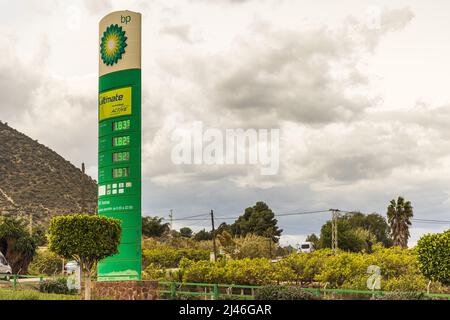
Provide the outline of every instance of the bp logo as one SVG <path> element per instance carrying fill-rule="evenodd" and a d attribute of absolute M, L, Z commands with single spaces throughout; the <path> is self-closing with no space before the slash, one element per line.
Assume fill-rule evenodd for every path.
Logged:
<path fill-rule="evenodd" d="M 118 60 L 122 58 L 122 56 L 125 52 L 125 47 L 127 46 L 125 32 L 122 28 L 116 24 L 111 24 L 104 32 L 101 40 L 100 49 L 101 58 L 106 65 L 112 65 L 118 62 Z"/>

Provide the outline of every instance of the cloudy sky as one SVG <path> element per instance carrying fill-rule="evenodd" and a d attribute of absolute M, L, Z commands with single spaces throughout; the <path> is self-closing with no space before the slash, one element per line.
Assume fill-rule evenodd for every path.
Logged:
<path fill-rule="evenodd" d="M 265 201 L 278 213 L 335 208 L 385 214 L 389 200 L 401 194 L 413 202 L 415 218 L 450 220 L 450 69 L 450 2 L 444 1 L 343 0 L 339 1 L 263 0 L 63 1 L 0 1 L 3 14 L 0 23 L 1 48 L 0 71 L 0 119 L 53 149 L 77 166 L 85 161 L 90 175 L 97 177 L 97 115 L 98 21 L 110 11 L 128 9 L 143 14 L 143 213 L 168 217 L 168 209 L 173 209 L 175 218 L 205 213 L 212 209 L 221 217 L 238 215 L 247 207 L 260 200 Z M 273 176 L 261 176 L 257 167 L 249 165 L 174 165 L 170 157 L 173 146 L 171 135 L 176 128 L 188 128 L 200 120 L 205 128 L 255 128 L 280 128 L 280 172 Z M 280 218 L 279 223 L 284 230 L 283 243 L 297 244 L 307 233 L 318 232 L 329 213 Z M 437 232 L 449 227 L 444 225 L 413 223 L 411 244 L 425 232 Z M 189 223 L 196 230 L 209 226 L 208 220 Z"/>

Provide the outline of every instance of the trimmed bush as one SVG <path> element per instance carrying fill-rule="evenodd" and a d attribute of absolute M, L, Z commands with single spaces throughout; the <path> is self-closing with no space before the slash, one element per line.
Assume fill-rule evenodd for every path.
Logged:
<path fill-rule="evenodd" d="M 121 225 L 119 220 L 102 216 L 81 214 L 83 215 L 57 216 L 52 218 L 49 229 L 49 249 L 56 254 L 63 257 L 76 260 L 81 266 L 85 282 L 85 299 L 90 301 L 91 295 L 91 277 L 95 267 L 99 261 L 107 257 L 118 253 L 118 248 L 121 236 Z"/>
<path fill-rule="evenodd" d="M 298 287 L 293 286 L 271 285 L 269 286 L 265 286 L 257 290 L 255 297 L 256 300 L 319 300 L 322 298 L 310 292 L 304 290 Z"/>
<path fill-rule="evenodd" d="M 450 229 L 445 232 L 436 234 L 428 234 L 420 238 L 417 245 L 419 267 L 424 276 L 433 281 L 439 281 L 446 285 L 450 285 Z"/>

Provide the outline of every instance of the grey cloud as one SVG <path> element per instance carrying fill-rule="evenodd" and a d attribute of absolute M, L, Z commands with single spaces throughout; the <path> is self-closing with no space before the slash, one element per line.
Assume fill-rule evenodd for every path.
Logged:
<path fill-rule="evenodd" d="M 15 58 L 3 58 L 0 63 L 0 95 L 2 98 L 1 106 L 0 107 L 2 120 L 16 120 L 22 116 L 24 111 L 28 109 L 33 98 L 34 92 L 39 86 L 40 82 L 40 77 L 38 73 L 30 69 Z"/>
<path fill-rule="evenodd" d="M 289 120 L 304 123 L 329 123 L 335 121 L 349 121 L 357 119 L 374 102 L 369 98 L 355 94 L 348 93 L 348 88 L 367 85 L 367 77 L 359 72 L 356 66 L 362 59 L 359 55 L 360 49 L 370 49 L 378 43 L 380 35 L 404 25 L 410 18 L 408 9 L 401 9 L 392 14 L 386 14 L 389 19 L 385 19 L 383 30 L 370 31 L 360 22 L 346 23 L 343 28 L 335 30 L 324 28 L 308 31 L 272 30 L 263 24 L 255 27 L 255 38 L 242 38 L 237 50 L 233 54 L 216 59 L 216 66 L 210 71 L 215 77 L 211 79 L 213 84 L 208 87 L 212 105 L 218 109 L 231 111 L 234 115 L 247 119 L 270 113 L 276 117 L 272 121 Z M 333 64 L 339 65 L 347 73 L 337 80 L 333 75 Z M 359 39 L 371 40 L 367 43 L 360 43 Z M 400 16 L 401 23 L 392 18 Z"/>
<path fill-rule="evenodd" d="M 86 8 L 90 14 L 99 14 L 103 15 L 107 13 L 111 10 L 112 6 L 112 2 L 109 0 L 98 0 L 94 1 L 88 0 L 83 0 L 83 3 Z"/>
<path fill-rule="evenodd" d="M 188 43 L 192 42 L 190 35 L 191 30 L 189 25 L 176 25 L 172 26 L 167 26 L 163 27 L 160 31 L 161 33 L 173 36 L 179 39 Z"/>
<path fill-rule="evenodd" d="M 312 181 L 316 181 L 325 178 L 344 183 L 353 183 L 358 181 L 382 178 L 391 176 L 394 170 L 414 170 L 425 171 L 438 166 L 441 161 L 450 155 L 449 128 L 445 125 L 446 119 L 450 118 L 450 107 L 445 107 L 430 109 L 416 108 L 400 111 L 384 111 L 366 115 L 358 122 L 348 125 L 343 132 L 328 130 L 314 130 L 309 137 L 305 138 L 307 151 L 303 154 L 301 149 L 292 160 L 296 165 L 299 171 L 304 172 L 304 176 Z"/>

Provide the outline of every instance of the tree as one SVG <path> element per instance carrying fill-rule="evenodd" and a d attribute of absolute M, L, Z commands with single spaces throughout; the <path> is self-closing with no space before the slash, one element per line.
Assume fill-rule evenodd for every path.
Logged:
<path fill-rule="evenodd" d="M 163 219 L 164 218 L 145 216 L 147 217 L 142 217 L 142 234 L 147 237 L 160 237 L 165 233 L 169 231 L 169 223 L 162 223 Z"/>
<path fill-rule="evenodd" d="M 278 220 L 274 218 L 274 214 L 272 210 L 268 207 L 266 203 L 262 202 L 257 202 L 255 206 L 245 209 L 244 214 L 239 217 L 231 227 L 233 234 L 239 236 L 244 236 L 251 233 L 260 236 L 270 238 L 277 243 L 282 232 L 282 229 L 279 229 L 277 225 Z"/>
<path fill-rule="evenodd" d="M 310 242 L 313 243 L 315 249 L 319 249 L 320 247 L 320 241 L 318 237 L 314 233 L 312 234 L 307 236 L 306 241 L 306 242 Z"/>
<path fill-rule="evenodd" d="M 390 229 L 389 225 L 384 217 L 377 213 L 373 213 L 366 215 L 360 212 L 352 212 L 347 214 L 346 215 L 351 225 L 355 228 L 360 228 L 369 231 L 371 235 L 375 236 L 375 242 L 380 242 L 386 247 L 391 247 L 393 242 L 390 236 Z"/>
<path fill-rule="evenodd" d="M 180 229 L 180 233 L 182 237 L 187 238 L 191 238 L 193 234 L 192 228 L 191 230 L 189 227 L 184 227 Z"/>
<path fill-rule="evenodd" d="M 30 263 L 32 260 L 35 254 L 37 246 L 36 239 L 29 235 L 27 222 L 22 219 L 19 219 L 11 217 L 4 217 L 0 219 L 0 251 L 4 254 L 12 269 L 13 274 L 26 274 Z"/>
<path fill-rule="evenodd" d="M 194 235 L 193 239 L 196 241 L 201 241 L 212 240 L 212 233 L 207 231 L 204 229 L 202 229 Z"/>
<path fill-rule="evenodd" d="M 215 232 L 216 232 L 216 236 L 217 235 L 221 234 L 226 231 L 227 232 L 231 234 L 233 233 L 232 228 L 232 226 L 224 222 L 218 226 L 218 227 Z"/>
<path fill-rule="evenodd" d="M 223 251 L 233 259 L 256 258 L 263 258 L 261 257 L 269 258 L 272 256 L 272 252 L 277 252 L 279 247 L 276 243 L 274 244 L 272 239 L 252 234 L 248 234 L 244 237 L 237 237 L 233 238 L 231 234 L 225 231 L 217 236 L 218 241 Z"/>
<path fill-rule="evenodd" d="M 48 242 L 47 236 L 46 234 L 46 230 L 43 226 L 39 225 L 37 226 L 32 228 L 32 237 L 33 237 L 35 241 L 37 246 L 46 246 Z"/>
<path fill-rule="evenodd" d="M 396 202 L 395 199 L 390 201 L 390 204 L 387 209 L 387 215 L 391 230 L 391 234 L 393 239 L 393 245 L 398 246 L 402 248 L 407 248 L 408 239 L 410 238 L 409 226 L 411 226 L 411 219 L 413 216 L 413 208 L 411 205 L 410 201 L 406 201 L 403 197 L 399 196 Z"/>
<path fill-rule="evenodd" d="M 278 244 L 274 243 L 272 239 L 265 237 L 258 236 L 253 234 L 248 234 L 244 237 L 235 238 L 234 241 L 236 245 L 236 252 L 231 256 L 237 259 L 252 258 L 250 259 L 259 258 L 271 258 L 278 248 Z"/>
<path fill-rule="evenodd" d="M 235 254 L 237 247 L 237 245 L 233 238 L 233 236 L 227 231 L 223 231 L 222 233 L 217 235 L 217 239 L 225 254 L 231 255 Z"/>
<path fill-rule="evenodd" d="M 74 259 L 80 264 L 85 280 L 85 299 L 90 301 L 91 295 L 91 278 L 92 272 L 99 261 L 107 257 L 118 253 L 118 248 L 121 236 L 121 228 L 119 220 L 100 216 L 83 214 L 84 215 L 58 216 L 51 219 L 49 230 L 49 249 L 53 252 L 67 259 Z"/>
<path fill-rule="evenodd" d="M 436 234 L 427 234 L 420 238 L 417 244 L 417 248 L 419 267 L 424 276 L 430 280 L 439 281 L 445 285 L 450 285 L 450 229 L 445 232 Z"/>
<path fill-rule="evenodd" d="M 338 245 L 339 249 L 346 251 L 359 252 L 369 250 L 366 241 L 358 234 L 350 223 L 349 220 L 344 217 L 340 217 L 337 222 L 338 232 Z M 331 221 L 327 221 L 321 228 L 320 243 L 320 248 L 331 248 L 332 234 L 332 226 Z"/>
<path fill-rule="evenodd" d="M 351 212 L 338 217 L 338 247 L 343 250 L 355 252 L 365 251 L 367 252 L 371 252 L 372 246 L 377 243 L 381 243 L 386 247 L 392 246 L 392 241 L 389 234 L 389 226 L 386 221 L 385 218 L 378 214 L 374 213 L 366 215 L 359 212 Z M 331 233 L 332 229 L 331 225 L 331 221 L 329 221 L 322 227 L 320 237 L 319 246 L 323 248 L 327 247 L 331 247 Z"/>

